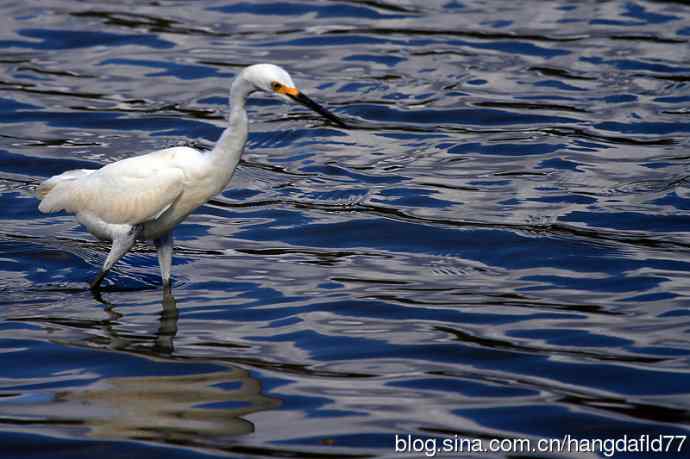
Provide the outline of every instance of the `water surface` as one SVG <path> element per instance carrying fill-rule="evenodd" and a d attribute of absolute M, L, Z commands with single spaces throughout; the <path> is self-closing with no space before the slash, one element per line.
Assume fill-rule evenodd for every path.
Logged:
<path fill-rule="evenodd" d="M 690 7 L 682 2 L 316 1 L 79 2 L 50 0 L 6 3 L 0 7 L 0 345 L 0 434 L 2 457 L 76 458 L 109 457 L 393 457 L 396 433 L 423 438 L 615 438 L 648 434 L 687 435 L 690 428 L 690 119 Z M 68 169 L 93 167 L 175 144 L 209 148 L 222 130 L 230 81 L 245 65 L 267 61 L 286 67 L 304 91 L 354 126 L 348 130 L 330 125 L 304 109 L 261 95 L 250 102 L 251 133 L 246 154 L 227 190 L 189 217 L 176 231 L 174 298 L 162 297 L 155 250 L 141 243 L 116 266 L 100 299 L 87 289 L 109 247 L 94 240 L 67 214 L 41 215 L 31 191 L 40 180 Z"/>

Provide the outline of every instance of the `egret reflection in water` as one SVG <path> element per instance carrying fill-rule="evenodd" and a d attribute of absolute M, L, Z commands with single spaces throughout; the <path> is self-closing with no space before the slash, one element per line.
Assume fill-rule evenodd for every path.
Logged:
<path fill-rule="evenodd" d="M 280 406 L 280 401 L 262 394 L 261 383 L 250 376 L 249 372 L 225 363 L 218 363 L 213 371 L 173 375 L 130 376 L 100 378 L 87 385 L 52 392 L 44 402 L 35 404 L 27 411 L 22 403 L 0 405 L 0 416 L 8 420 L 29 416 L 25 424 L 32 426 L 30 419 L 37 419 L 35 429 L 49 435 L 63 435 L 73 429 L 86 429 L 88 437 L 108 440 L 133 439 L 193 447 L 222 448 L 227 438 L 254 432 L 254 425 L 243 417 L 254 412 L 273 409 Z M 105 304 L 109 319 L 102 322 L 100 338 L 88 343 L 75 342 L 70 345 L 95 347 L 144 356 L 153 362 L 174 354 L 174 340 L 178 330 L 178 315 L 175 298 L 164 290 L 159 327 L 149 336 L 129 336 L 119 331 L 118 321 L 124 317 L 113 304 Z"/>

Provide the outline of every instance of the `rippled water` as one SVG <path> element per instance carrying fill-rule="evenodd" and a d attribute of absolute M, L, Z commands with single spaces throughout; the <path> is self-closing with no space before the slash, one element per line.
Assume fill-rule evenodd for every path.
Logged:
<path fill-rule="evenodd" d="M 84 2 L 4 2 L 0 9 L 0 447 L 3 457 L 86 458 L 101 456 L 232 457 L 395 457 L 395 433 L 430 438 L 599 437 L 687 434 L 690 429 L 690 110 L 690 7 L 680 2 L 404 1 Z M 252 130 L 246 154 L 229 189 L 191 216 L 177 231 L 174 298 L 162 298 L 155 251 L 143 243 L 118 264 L 101 299 L 86 289 L 108 250 L 66 215 L 40 215 L 31 191 L 39 180 L 67 169 L 91 167 L 171 145 L 211 146 L 222 129 L 230 79 L 245 65 L 264 61 L 285 66 L 306 92 L 352 124 L 354 129 L 338 129 L 299 107 L 261 96 L 250 103 Z"/>

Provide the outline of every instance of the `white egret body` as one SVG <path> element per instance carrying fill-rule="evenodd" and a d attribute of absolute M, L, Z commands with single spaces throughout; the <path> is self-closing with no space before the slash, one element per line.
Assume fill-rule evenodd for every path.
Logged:
<path fill-rule="evenodd" d="M 77 219 L 88 231 L 99 239 L 113 241 L 112 248 L 99 274 L 91 284 L 92 289 L 97 289 L 108 271 L 138 240 L 153 240 L 157 248 L 163 283 L 166 288 L 170 287 L 172 255 L 172 229 L 195 209 L 223 190 L 230 181 L 246 144 L 248 132 L 248 123 L 245 103 L 248 96 L 257 91 L 274 93 L 287 100 L 292 99 L 312 109 L 339 125 L 345 127 L 342 121 L 297 90 L 289 74 L 280 67 L 269 64 L 257 64 L 246 68 L 234 79 L 230 92 L 228 125 L 211 151 L 203 152 L 187 147 L 178 147 L 161 150 L 109 164 L 97 170 L 72 170 L 52 177 L 40 184 L 36 193 L 40 200 L 39 210 L 44 213 L 64 210 L 75 215 Z"/>

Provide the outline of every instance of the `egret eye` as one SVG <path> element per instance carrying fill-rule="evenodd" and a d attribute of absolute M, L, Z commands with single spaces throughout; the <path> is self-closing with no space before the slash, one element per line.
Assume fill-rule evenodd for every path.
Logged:
<path fill-rule="evenodd" d="M 272 89 L 275 91 L 277 91 L 281 89 L 282 88 L 282 84 L 274 81 L 271 85 Z"/>

